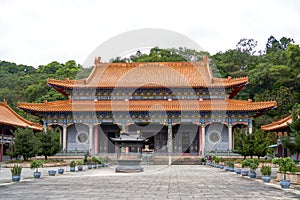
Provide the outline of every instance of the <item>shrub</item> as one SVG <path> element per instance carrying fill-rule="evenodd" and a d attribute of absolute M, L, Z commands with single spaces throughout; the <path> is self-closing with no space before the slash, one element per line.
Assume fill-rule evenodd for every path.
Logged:
<path fill-rule="evenodd" d="M 229 162 L 227 163 L 230 168 L 234 168 L 234 162 Z"/>
<path fill-rule="evenodd" d="M 91 159 L 91 160 L 93 164 L 97 164 L 99 162 L 97 158 L 93 156 Z"/>
<path fill-rule="evenodd" d="M 43 160 L 31 160 L 30 163 L 30 168 L 32 169 L 36 169 L 36 172 L 38 172 L 38 168 L 42 167 L 44 162 Z"/>
<path fill-rule="evenodd" d="M 284 174 L 284 180 L 286 180 L 286 173 L 287 171 L 292 172 L 292 171 L 295 166 L 295 164 L 293 160 L 289 157 L 285 158 L 274 158 L 272 161 L 273 164 L 278 164 L 279 166 L 279 172 L 285 173 Z"/>
<path fill-rule="evenodd" d="M 76 163 L 77 166 L 82 166 L 83 163 L 82 160 L 77 160 Z"/>
<path fill-rule="evenodd" d="M 260 170 L 262 175 L 266 176 L 270 176 L 272 171 L 271 172 L 271 167 L 267 165 L 263 165 Z"/>
<path fill-rule="evenodd" d="M 22 171 L 22 167 L 20 165 L 14 164 L 14 165 L 11 170 L 11 172 L 12 176 L 19 175 L 20 175 Z"/>
<path fill-rule="evenodd" d="M 70 163 L 70 167 L 75 167 L 76 166 L 76 162 L 75 161 L 71 161 Z"/>
<path fill-rule="evenodd" d="M 242 168 L 247 167 L 249 167 L 252 172 L 253 172 L 257 169 L 259 164 L 258 159 L 254 158 L 252 159 L 246 159 L 241 162 L 242 166 Z"/>

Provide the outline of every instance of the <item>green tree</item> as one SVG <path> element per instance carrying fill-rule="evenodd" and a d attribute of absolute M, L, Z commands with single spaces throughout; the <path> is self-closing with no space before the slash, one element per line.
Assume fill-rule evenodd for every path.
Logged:
<path fill-rule="evenodd" d="M 266 148 L 275 142 L 276 142 L 275 134 L 271 133 L 267 133 L 263 131 L 260 129 L 254 129 L 252 134 L 247 134 L 246 128 L 236 128 L 234 132 L 235 144 L 235 151 L 245 157 L 248 156 L 252 157 L 255 156 L 261 157 L 265 156 L 269 151 L 270 154 L 272 150 Z"/>
<path fill-rule="evenodd" d="M 286 52 L 287 56 L 287 64 L 296 75 L 298 80 L 300 79 L 300 49 L 299 45 L 297 45 L 289 44 Z M 299 82 L 298 83 L 299 85 Z"/>
<path fill-rule="evenodd" d="M 37 134 L 38 146 L 38 155 L 43 155 L 45 156 L 45 160 L 47 160 L 48 156 L 50 156 L 54 155 L 60 151 L 61 150 L 60 141 L 60 135 L 57 128 L 54 130 L 47 130 L 47 132 L 40 132 Z"/>
<path fill-rule="evenodd" d="M 272 53 L 279 50 L 286 50 L 289 44 L 294 43 L 294 40 L 290 38 L 283 37 L 278 41 L 274 36 L 270 36 L 268 39 L 266 46 L 266 53 L 269 54 L 267 53 Z"/>
<path fill-rule="evenodd" d="M 34 134 L 33 130 L 27 127 L 25 128 L 18 128 L 15 132 L 14 142 L 12 145 L 14 151 L 12 153 L 8 151 L 7 153 L 11 156 L 16 158 L 20 156 L 22 156 L 24 160 L 27 160 L 35 156 L 38 150 L 38 143 Z"/>
<path fill-rule="evenodd" d="M 287 148 L 290 154 L 300 153 L 300 104 L 296 103 L 298 104 L 295 104 L 291 112 L 292 119 L 292 123 L 288 125 L 291 131 L 291 134 L 286 136 L 282 136 L 280 139 L 284 147 Z"/>

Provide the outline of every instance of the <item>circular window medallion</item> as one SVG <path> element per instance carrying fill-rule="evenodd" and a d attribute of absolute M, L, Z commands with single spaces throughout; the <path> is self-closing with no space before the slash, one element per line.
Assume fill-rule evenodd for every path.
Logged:
<path fill-rule="evenodd" d="M 216 143 L 220 141 L 220 134 L 216 132 L 211 132 L 209 136 L 209 140 L 213 143 Z"/>
<path fill-rule="evenodd" d="M 82 133 L 78 133 L 77 138 L 78 142 L 81 143 L 86 143 L 88 139 L 88 135 L 84 132 L 80 132 Z"/>

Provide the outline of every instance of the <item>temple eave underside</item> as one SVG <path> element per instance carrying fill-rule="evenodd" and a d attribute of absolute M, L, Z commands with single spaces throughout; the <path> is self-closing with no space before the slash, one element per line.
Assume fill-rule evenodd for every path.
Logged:
<path fill-rule="evenodd" d="M 152 104 L 148 105 L 145 101 L 138 107 L 130 104 L 127 111 L 120 109 L 119 105 L 113 106 L 114 102 L 109 102 L 106 106 L 105 102 L 89 102 L 94 103 L 92 106 L 85 102 L 73 102 L 73 108 L 70 100 L 58 102 L 48 102 L 40 104 L 34 104 L 20 103 L 18 107 L 26 111 L 39 116 L 44 120 L 44 127 L 57 126 L 60 128 L 61 138 L 61 143 L 64 151 L 88 151 L 93 154 L 110 153 L 114 153 L 118 150 L 113 145 L 109 138 L 118 136 L 121 131 L 135 131 L 140 130 L 142 134 L 150 140 L 149 144 L 150 148 L 157 153 L 188 153 L 194 155 L 204 155 L 209 152 L 214 151 L 223 151 L 232 152 L 234 148 L 233 141 L 234 141 L 233 128 L 240 126 L 247 126 L 250 134 L 252 131 L 252 123 L 253 117 L 258 114 L 263 113 L 277 105 L 273 102 L 262 102 L 258 103 L 233 100 L 231 101 L 243 103 L 244 108 L 230 110 L 226 110 L 226 106 L 223 110 L 196 109 L 192 107 L 195 110 L 190 109 L 184 110 L 179 107 L 178 110 L 173 106 L 179 102 L 164 100 L 159 103 L 166 102 L 161 105 Z M 197 105 L 203 108 L 203 102 L 197 101 Z M 81 142 L 81 136 L 88 139 Z M 147 109 L 140 109 L 143 104 Z M 94 109 L 87 109 L 86 105 Z M 124 106 L 124 100 L 120 103 Z M 134 101 L 130 103 L 138 103 Z M 134 149 L 129 150 L 134 152 Z M 61 104 L 63 102 L 68 104 Z"/>

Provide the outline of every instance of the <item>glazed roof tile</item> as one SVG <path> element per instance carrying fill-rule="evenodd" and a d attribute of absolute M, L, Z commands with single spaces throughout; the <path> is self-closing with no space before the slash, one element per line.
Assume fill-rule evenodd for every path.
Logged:
<path fill-rule="evenodd" d="M 261 130 L 262 129 L 266 131 L 274 131 L 283 129 L 288 128 L 288 124 L 292 123 L 292 119 L 291 115 L 287 117 L 282 119 L 263 126 L 261 126 Z"/>
<path fill-rule="evenodd" d="M 268 102 L 256 102 L 241 100 L 225 99 L 227 100 L 205 100 L 201 101 L 195 100 L 174 100 L 170 101 L 166 100 L 132 100 L 126 101 L 122 100 L 106 101 L 77 101 L 65 100 L 52 102 L 38 103 L 18 103 L 18 108 L 34 113 L 43 112 L 80 112 L 101 111 L 105 112 L 124 111 L 171 111 L 213 111 L 211 110 L 219 111 L 261 111 L 265 109 L 271 109 L 276 107 L 276 102 L 272 101 Z"/>
<path fill-rule="evenodd" d="M 223 87 L 227 88 L 239 85 L 244 85 L 248 83 L 248 77 L 236 78 L 213 78 L 211 69 L 207 61 L 203 62 L 160 62 L 138 63 L 96 63 L 88 79 L 76 80 L 71 80 L 67 79 L 63 80 L 48 79 L 48 84 L 52 86 L 68 88 L 116 88 L 114 87 L 123 88 L 121 87 L 137 88 L 141 87 L 148 88 L 155 88 L 164 87 L 173 88 L 198 87 L 202 88 L 213 87 Z"/>
<path fill-rule="evenodd" d="M 0 124 L 3 124 L 11 126 L 23 127 L 27 127 L 31 128 L 35 130 L 42 130 L 43 128 L 41 125 L 33 123 L 23 118 L 19 115 L 12 109 L 9 107 L 6 101 L 2 102 L 4 103 L 0 102 Z"/>

